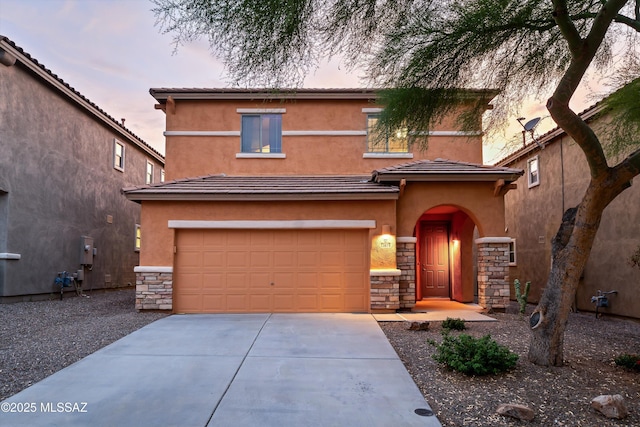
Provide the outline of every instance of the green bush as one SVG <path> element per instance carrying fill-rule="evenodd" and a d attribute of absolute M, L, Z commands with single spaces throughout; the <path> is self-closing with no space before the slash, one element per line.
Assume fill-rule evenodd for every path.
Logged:
<path fill-rule="evenodd" d="M 630 369 L 640 371 L 640 355 L 624 354 L 619 356 L 614 359 L 616 365 L 624 367 Z"/>
<path fill-rule="evenodd" d="M 466 334 L 461 334 L 457 337 L 449 335 L 448 333 L 443 333 L 443 341 L 438 346 L 432 339 L 429 343 L 436 346 L 436 353 L 432 356 L 437 362 L 443 364 L 449 369 L 461 372 L 467 375 L 481 375 L 496 374 L 514 368 L 518 359 L 518 355 L 512 352 L 506 347 L 500 345 L 488 335 L 478 339 Z"/>
<path fill-rule="evenodd" d="M 443 329 L 454 330 L 462 330 L 466 329 L 465 322 L 463 319 L 457 318 L 451 318 L 447 317 L 445 321 L 442 322 L 442 327 Z"/>

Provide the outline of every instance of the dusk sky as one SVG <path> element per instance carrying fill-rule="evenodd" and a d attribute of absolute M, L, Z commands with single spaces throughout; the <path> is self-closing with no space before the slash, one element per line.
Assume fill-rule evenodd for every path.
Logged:
<path fill-rule="evenodd" d="M 161 34 L 152 11 L 153 4 L 147 0 L 0 0 L 0 33 L 11 40 L 59 77 L 116 119 L 126 118 L 126 127 L 164 154 L 164 113 L 154 109 L 155 100 L 149 94 L 149 87 L 226 87 L 223 65 L 211 55 L 207 41 L 203 40 L 180 47 L 175 54 L 171 34 Z M 305 87 L 357 87 L 364 86 L 357 73 L 349 74 L 336 62 L 322 67 L 305 81 Z M 533 100 L 522 110 L 522 115 L 528 118 L 547 115 L 543 101 Z M 595 101 L 582 95 L 574 104 L 579 111 Z M 512 126 L 504 132 L 507 138 L 521 130 L 514 117 Z M 485 152 L 485 163 L 494 160 L 495 151 L 488 148 Z M 553 127 L 553 122 L 546 118 L 541 126 L 543 131 Z"/>

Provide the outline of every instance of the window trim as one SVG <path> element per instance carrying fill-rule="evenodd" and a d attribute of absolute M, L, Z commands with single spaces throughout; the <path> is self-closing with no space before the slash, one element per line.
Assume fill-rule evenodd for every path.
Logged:
<path fill-rule="evenodd" d="M 154 182 L 153 178 L 154 172 L 154 165 L 151 161 L 147 160 L 146 162 L 145 177 L 145 184 L 149 185 L 153 183 Z"/>
<path fill-rule="evenodd" d="M 141 242 L 141 228 L 140 224 L 135 224 L 134 233 L 134 252 L 140 252 Z"/>
<path fill-rule="evenodd" d="M 125 171 L 126 148 L 126 146 L 124 143 L 119 141 L 119 140 L 114 138 L 113 151 L 113 168 L 121 172 Z M 120 157 L 121 162 L 117 163 L 117 146 L 122 147 L 122 153 Z"/>
<path fill-rule="evenodd" d="M 540 165 L 539 156 L 537 155 L 528 159 L 526 164 L 528 188 L 531 188 L 540 185 Z M 531 168 L 531 164 L 535 162 L 536 166 L 537 176 L 537 180 L 532 182 Z"/>
<path fill-rule="evenodd" d="M 283 141 L 282 118 L 283 111 L 275 109 L 271 110 L 260 110 L 260 112 L 251 112 L 247 108 L 245 113 L 241 114 L 240 135 L 240 151 L 236 156 L 236 158 L 256 158 L 252 156 L 263 157 L 283 158 L 283 154 L 282 145 Z M 244 121 L 245 117 L 258 117 L 261 122 L 264 116 L 280 116 L 280 131 L 278 145 L 279 151 L 272 151 L 271 146 L 271 140 L 269 146 L 270 152 L 262 152 L 244 151 L 243 136 L 245 127 L 244 126 Z M 260 126 L 260 151 L 263 147 L 263 140 L 262 129 Z"/>
<path fill-rule="evenodd" d="M 366 149 L 365 154 L 381 154 L 385 155 L 402 154 L 406 155 L 411 153 L 409 145 L 408 136 L 409 135 L 405 136 L 406 144 L 406 151 L 389 151 L 389 143 L 392 132 L 388 131 L 385 136 L 385 151 L 371 151 L 370 148 L 371 146 L 369 138 L 370 138 L 370 131 L 369 120 L 373 118 L 379 118 L 380 114 L 379 112 L 368 112 L 366 116 Z"/>
<path fill-rule="evenodd" d="M 516 240 L 515 238 L 511 238 L 509 243 L 508 245 L 509 265 L 510 267 L 515 266 L 517 266 L 517 251 Z M 513 261 L 511 261 L 511 256 L 513 253 Z"/>

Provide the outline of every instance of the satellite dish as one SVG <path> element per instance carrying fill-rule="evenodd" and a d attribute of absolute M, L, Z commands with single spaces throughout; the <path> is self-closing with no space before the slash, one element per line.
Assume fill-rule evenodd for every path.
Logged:
<path fill-rule="evenodd" d="M 527 132 L 531 134 L 531 139 L 542 149 L 545 147 L 539 143 L 534 134 L 535 129 L 541 120 L 541 117 L 537 117 L 527 121 L 523 126 L 522 122 L 526 119 L 523 117 L 518 117 L 517 120 L 523 128 L 522 134 L 523 142 L 523 146 L 526 146 L 526 141 L 525 136 Z"/>
<path fill-rule="evenodd" d="M 532 131 L 537 126 L 541 119 L 540 117 L 536 117 L 536 118 L 530 120 L 523 125 L 525 131 Z"/>

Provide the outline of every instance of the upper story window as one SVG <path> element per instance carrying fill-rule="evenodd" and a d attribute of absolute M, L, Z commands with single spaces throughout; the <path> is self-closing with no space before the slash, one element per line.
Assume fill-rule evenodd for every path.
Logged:
<path fill-rule="evenodd" d="M 165 182 L 165 173 L 164 169 L 161 169 L 160 174 L 160 182 Z"/>
<path fill-rule="evenodd" d="M 153 171 L 154 167 L 152 163 L 148 161 L 147 160 L 146 166 L 145 183 L 147 184 L 151 184 L 153 181 Z"/>
<path fill-rule="evenodd" d="M 367 151 L 371 153 L 408 153 L 408 141 L 406 129 L 399 129 L 395 131 L 388 131 L 381 135 L 376 128 L 380 116 L 376 114 L 369 114 L 367 117 Z"/>
<path fill-rule="evenodd" d="M 124 172 L 125 162 L 125 145 L 116 139 L 114 140 L 113 163 L 113 167 L 119 171 Z"/>
<path fill-rule="evenodd" d="M 527 165 L 528 187 L 530 188 L 539 185 L 540 183 L 539 159 L 537 155 L 536 156 L 527 161 Z"/>
<path fill-rule="evenodd" d="M 243 114 L 241 121 L 241 151 L 244 153 L 282 153 L 282 114 Z"/>

